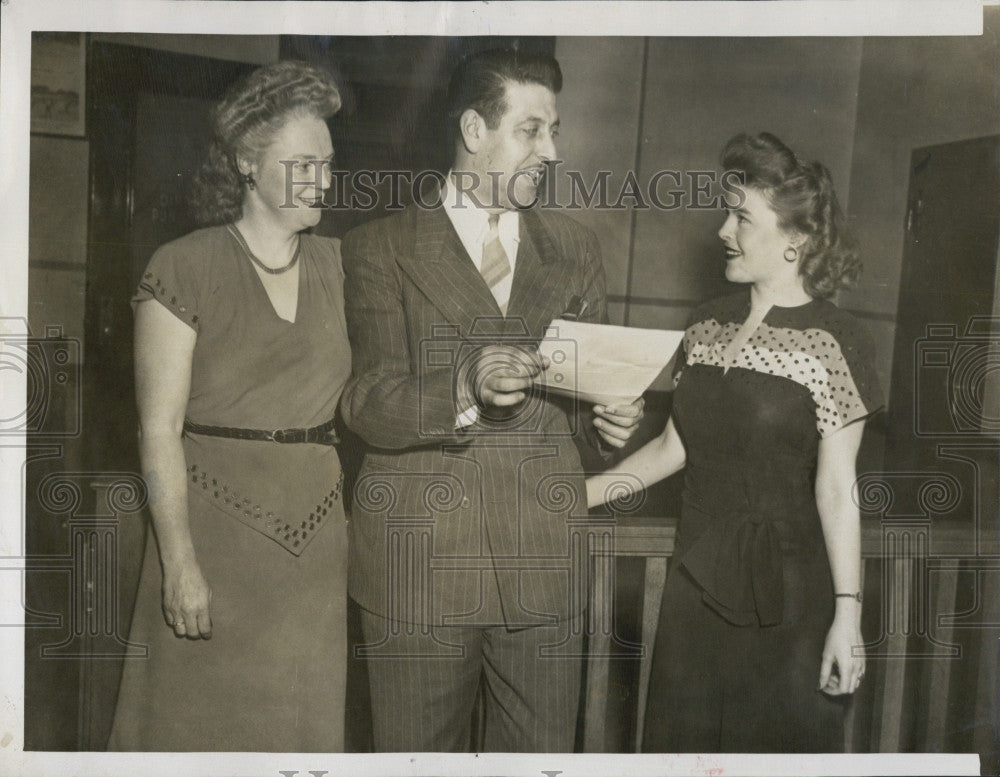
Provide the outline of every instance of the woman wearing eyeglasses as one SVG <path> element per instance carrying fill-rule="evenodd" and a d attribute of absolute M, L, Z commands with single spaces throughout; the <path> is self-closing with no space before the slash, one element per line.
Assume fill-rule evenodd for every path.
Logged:
<path fill-rule="evenodd" d="M 337 241 L 308 233 L 319 221 L 333 150 L 326 119 L 339 109 L 341 96 L 327 73 L 306 63 L 285 61 L 259 69 L 231 89 L 214 112 L 215 138 L 199 178 L 195 204 L 206 227 L 161 247 L 150 262 L 135 296 L 135 361 L 142 469 L 148 485 L 152 525 L 129 640 L 148 647 L 148 658 L 125 662 L 110 749 L 160 751 L 337 751 L 343 748 L 346 647 L 346 530 L 341 498 L 342 479 L 332 419 L 351 366 L 343 309 L 343 278 Z"/>

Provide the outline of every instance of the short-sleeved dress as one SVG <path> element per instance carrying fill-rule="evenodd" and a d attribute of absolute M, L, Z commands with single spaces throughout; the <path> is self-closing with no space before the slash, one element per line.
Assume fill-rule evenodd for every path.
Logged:
<path fill-rule="evenodd" d="M 346 526 L 341 500 L 342 476 L 336 448 L 313 443 L 283 444 L 186 433 L 182 439 L 187 471 L 189 520 L 197 560 L 213 592 L 211 607 L 213 629 L 211 640 L 178 639 L 164 622 L 161 605 L 162 573 L 151 529 L 130 634 L 131 642 L 148 646 L 148 658 L 126 660 L 109 748 L 113 750 L 335 752 L 343 749 L 346 654 Z M 247 256 L 225 226 L 197 231 L 160 248 L 150 262 L 133 301 L 157 300 L 197 333 L 186 416 L 199 425 L 270 430 L 314 427 L 332 419 L 351 365 L 343 308 L 343 281 L 338 241 L 304 234 L 300 242 L 298 305 L 294 324 L 279 317 Z"/>
<path fill-rule="evenodd" d="M 827 300 L 815 299 L 799 307 L 773 307 L 740 351 L 737 363 L 725 370 L 724 351 L 750 313 L 749 293 L 743 292 L 701 306 L 686 331 L 672 411 L 687 454 L 681 516 L 675 552 L 662 603 L 645 720 L 643 749 L 648 752 L 833 752 L 843 749 L 843 700 L 817 691 L 825 637 L 833 618 L 834 592 L 814 491 L 819 440 L 876 410 L 881 404 L 870 337 L 851 316 Z"/>

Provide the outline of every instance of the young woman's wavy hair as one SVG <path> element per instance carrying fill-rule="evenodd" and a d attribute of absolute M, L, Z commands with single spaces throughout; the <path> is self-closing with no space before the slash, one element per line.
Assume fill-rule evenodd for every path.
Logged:
<path fill-rule="evenodd" d="M 777 216 L 778 227 L 789 233 L 797 233 L 807 239 L 799 248 L 799 270 L 807 293 L 816 298 L 828 298 L 840 289 L 850 287 L 860 275 L 861 267 L 855 242 L 847 227 L 845 218 L 836 196 L 828 169 L 818 162 L 802 163 L 790 149 L 776 137 L 767 132 L 753 136 L 740 134 L 730 140 L 723 151 L 722 162 L 724 170 L 740 172 L 744 184 L 760 190 Z"/>
<path fill-rule="evenodd" d="M 340 93 L 332 77 L 319 67 L 302 61 L 286 60 L 259 68 L 231 87 L 212 113 L 213 138 L 205 160 L 194 179 L 191 203 L 196 221 L 203 226 L 223 224 L 237 220 L 241 216 L 246 184 L 236 164 L 239 158 L 256 160 L 276 134 L 292 116 L 305 115 L 325 120 L 337 112 L 341 104 Z"/>

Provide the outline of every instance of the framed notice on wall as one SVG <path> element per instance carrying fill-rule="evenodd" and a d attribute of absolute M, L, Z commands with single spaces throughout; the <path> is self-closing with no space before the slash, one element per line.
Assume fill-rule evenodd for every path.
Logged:
<path fill-rule="evenodd" d="M 85 91 L 86 35 L 82 32 L 34 32 L 32 36 L 30 125 L 32 133 L 38 133 L 81 137 L 85 136 Z"/>

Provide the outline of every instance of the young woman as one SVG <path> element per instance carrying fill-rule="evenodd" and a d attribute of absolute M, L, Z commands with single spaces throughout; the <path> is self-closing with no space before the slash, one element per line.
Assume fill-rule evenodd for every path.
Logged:
<path fill-rule="evenodd" d="M 649 485 L 685 467 L 685 490 L 675 553 L 664 592 L 645 719 L 644 750 L 656 752 L 832 752 L 843 748 L 842 695 L 856 691 L 865 669 L 861 632 L 859 512 L 850 497 L 864 421 L 880 404 L 871 340 L 855 320 L 827 299 L 856 278 L 859 268 L 827 170 L 820 164 L 804 164 L 773 135 L 732 138 L 722 155 L 725 169 L 741 172 L 743 183 L 719 233 L 726 252 L 726 277 L 748 289 L 699 307 L 687 329 L 676 375 L 672 416 L 662 434 L 607 473 L 587 481 L 590 505 L 604 502 L 617 473 L 629 473 Z"/>

